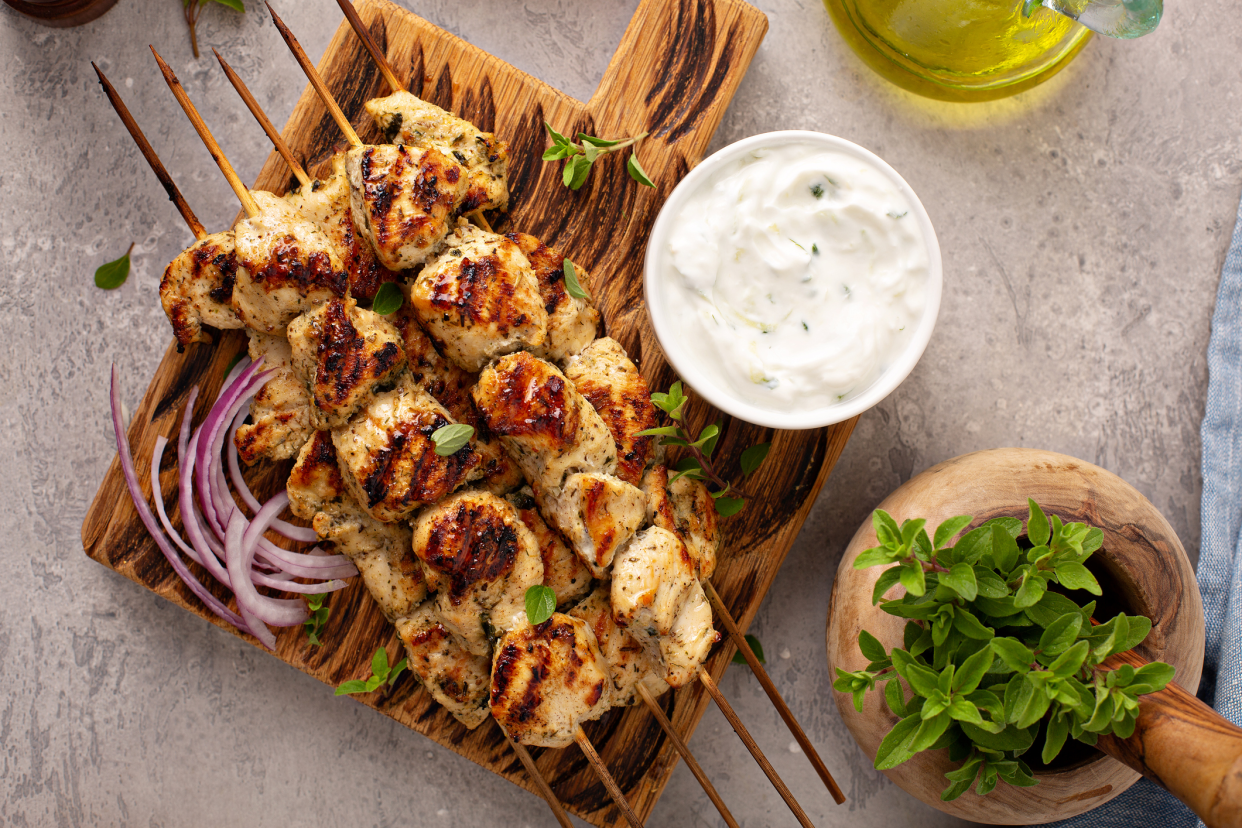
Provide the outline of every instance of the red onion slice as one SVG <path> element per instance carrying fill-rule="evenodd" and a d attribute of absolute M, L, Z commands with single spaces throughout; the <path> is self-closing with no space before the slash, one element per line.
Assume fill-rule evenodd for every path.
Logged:
<path fill-rule="evenodd" d="M 249 524 L 239 510 L 235 511 L 229 522 L 225 545 L 229 571 L 234 583 L 234 593 L 240 609 L 273 626 L 292 626 L 302 623 L 308 614 L 304 602 L 296 599 L 276 599 L 260 595 L 249 577 L 251 571 L 258 539 L 266 529 L 271 520 L 287 503 L 287 494 L 281 493 L 269 500 Z"/>
<path fill-rule="evenodd" d="M 176 573 L 210 610 L 224 620 L 240 629 L 249 630 L 243 619 L 229 609 L 192 575 L 174 548 L 168 541 L 147 504 L 141 490 L 123 421 L 115 366 L 112 366 L 110 382 L 110 406 L 122 473 L 136 510 L 142 522 Z M 153 494 L 158 498 L 158 484 Z"/>
<path fill-rule="evenodd" d="M 238 452 L 236 447 L 235 436 L 238 429 L 244 422 L 249 412 L 244 409 L 237 413 L 226 439 L 226 449 L 229 477 L 237 493 L 253 513 L 257 513 L 262 506 L 249 488 L 240 469 Z M 318 536 L 313 528 L 296 526 L 281 519 L 273 520 L 271 528 L 288 539 L 296 542 L 313 543 L 318 542 Z"/>
<path fill-rule="evenodd" d="M 201 435 L 201 430 L 195 432 L 189 441 L 180 474 L 179 485 L 179 503 L 184 528 L 191 544 L 198 552 L 203 566 L 220 582 L 231 588 L 231 580 L 227 571 L 221 563 L 217 550 L 209 542 L 210 538 L 200 522 L 200 516 L 195 507 L 193 492 L 193 483 L 197 450 L 197 443 Z"/>

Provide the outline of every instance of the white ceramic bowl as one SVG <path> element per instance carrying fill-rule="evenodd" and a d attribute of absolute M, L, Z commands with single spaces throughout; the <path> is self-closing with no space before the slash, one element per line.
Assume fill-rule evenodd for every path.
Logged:
<path fill-rule="evenodd" d="M 938 314 L 943 282 L 941 254 L 931 220 L 913 190 L 895 170 L 875 154 L 845 139 L 818 132 L 789 130 L 756 135 L 731 144 L 704 160 L 678 184 L 658 214 L 647 246 L 644 263 L 644 290 L 646 303 L 655 333 L 672 367 L 683 380 L 719 410 L 757 425 L 785 429 L 815 428 L 845 421 L 882 401 L 909 375 L 929 342 Z M 917 326 L 903 351 L 867 389 L 844 401 L 801 412 L 779 411 L 743 400 L 711 380 L 693 361 L 680 339 L 676 315 L 672 314 L 657 280 L 669 277 L 672 265 L 668 248 L 669 234 L 682 207 L 721 168 L 752 151 L 791 144 L 809 145 L 848 154 L 866 163 L 889 179 L 908 200 L 926 244 L 929 265 L 925 307 Z"/>

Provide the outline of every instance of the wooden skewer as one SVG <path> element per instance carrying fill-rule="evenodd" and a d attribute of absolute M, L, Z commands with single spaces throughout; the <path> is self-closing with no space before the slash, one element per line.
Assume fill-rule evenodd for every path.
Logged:
<path fill-rule="evenodd" d="M 214 47 L 213 51 L 229 80 L 271 141 L 277 151 L 286 162 L 302 186 L 310 185 L 310 179 L 302 165 L 293 154 L 290 148 L 274 125 L 263 111 L 257 101 L 242 80 Z"/>
<path fill-rule="evenodd" d="M 363 143 L 342 111 L 313 64 L 296 38 L 276 13 L 269 3 L 265 3 L 277 28 L 314 89 L 345 136 L 353 147 L 362 147 Z"/>
<path fill-rule="evenodd" d="M 510 746 L 514 751 L 553 812 L 558 824 L 565 828 L 575 828 L 546 779 L 537 767 L 533 759 L 525 747 L 511 738 L 504 730 L 500 728 Z"/>
<path fill-rule="evenodd" d="M 582 728 L 578 726 L 575 733 L 575 739 L 605 786 L 612 799 L 621 811 L 632 828 L 644 828 L 643 824 L 631 807 L 619 787 Z"/>
<path fill-rule="evenodd" d="M 350 0 L 336 0 L 350 24 L 372 57 L 392 92 L 402 91 L 405 87 L 400 82 L 384 54 L 379 48 Z"/>
<path fill-rule="evenodd" d="M 773 767 L 709 674 L 705 670 L 699 669 L 698 678 L 713 698 L 737 734 L 793 813 L 803 828 L 814 828 L 813 824 Z"/>
<path fill-rule="evenodd" d="M 194 213 L 114 87 L 96 64 L 92 62 L 104 92 L 146 160 L 190 229 L 197 239 L 203 239 L 207 234 L 204 227 Z"/>
<path fill-rule="evenodd" d="M 726 823 L 729 828 L 741 828 L 738 824 L 686 744 L 681 738 L 650 692 L 643 684 L 639 683 L 636 687 L 639 696 L 665 732 Z"/>
<path fill-rule="evenodd" d="M 252 218 L 260 215 L 260 209 L 247 188 L 240 179 L 222 151 L 172 70 L 152 46 L 151 50 L 167 83 L 226 179 L 234 191 L 246 212 Z"/>
<path fill-rule="evenodd" d="M 722 623 L 731 639 L 748 664 L 802 750 L 828 789 L 837 804 L 843 804 L 846 800 L 844 795 L 763 666 L 758 660 L 719 594 L 710 582 L 704 581 L 702 585 L 717 617 Z"/>
<path fill-rule="evenodd" d="M 475 225 L 488 232 L 494 232 L 492 227 L 484 215 L 481 209 L 468 214 L 467 218 L 469 218 Z"/>

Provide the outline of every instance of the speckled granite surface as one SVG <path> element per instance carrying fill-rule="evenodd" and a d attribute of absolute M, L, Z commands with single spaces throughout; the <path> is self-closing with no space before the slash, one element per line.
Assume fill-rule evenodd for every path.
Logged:
<path fill-rule="evenodd" d="M 96 59 L 116 83 L 209 229 L 225 225 L 237 205 L 159 77 L 145 45 L 155 43 L 174 66 L 244 178 L 253 179 L 268 149 L 213 60 L 192 60 L 177 0 L 123 0 L 101 20 L 76 30 L 43 29 L 0 5 L 0 413 L 0 553 L 7 590 L 0 608 L 0 825 L 551 825 L 542 802 L 370 710 L 331 695 L 324 687 L 87 560 L 78 539 L 82 516 L 114 451 L 107 421 L 106 373 L 116 361 L 133 407 L 170 338 L 155 292 L 163 265 L 191 238 L 99 91 L 88 62 Z M 1194 556 L 1198 541 L 1199 444 L 1210 311 L 1242 181 L 1242 36 L 1226 0 L 1171 4 L 1157 34 L 1133 43 L 1094 41 L 1062 76 L 1014 100 L 969 106 L 930 103 L 885 86 L 846 49 L 815 0 L 766 0 L 771 29 L 718 134 L 716 145 L 773 128 L 833 131 L 881 154 L 911 182 L 932 215 L 944 253 L 946 289 L 939 327 L 920 366 L 898 392 L 864 417 L 755 622 L 776 680 L 850 798 L 835 808 L 747 670 L 730 670 L 723 688 L 818 825 L 947 825 L 950 821 L 884 782 L 855 747 L 829 700 L 822 634 L 833 570 L 847 540 L 876 501 L 915 472 L 961 452 L 1003 445 L 1037 446 L 1073 454 L 1121 474 L 1160 506 Z M 635 4 L 426 0 L 417 12 L 573 95 L 590 96 Z M 243 16 L 215 6 L 203 13 L 201 40 L 226 54 L 279 124 L 304 84 L 258 2 Z M 714 708 L 690 742 L 744 826 L 793 825 L 793 819 Z M 719 818 L 684 767 L 678 768 L 650 826 L 719 825 Z M 332 0 L 277 0 L 311 54 L 320 55 L 340 18 Z M 93 288 L 93 267 L 119 254 L 137 242 L 130 281 L 112 294 Z"/>

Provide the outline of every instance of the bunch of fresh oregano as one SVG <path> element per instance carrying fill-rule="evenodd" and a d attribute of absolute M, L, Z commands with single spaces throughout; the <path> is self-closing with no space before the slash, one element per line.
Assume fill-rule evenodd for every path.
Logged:
<path fill-rule="evenodd" d="M 686 454 L 673 466 L 674 474 L 668 479 L 670 484 L 682 476 L 716 485 L 717 489 L 711 493 L 717 513 L 726 517 L 736 514 L 744 507 L 747 494 L 724 478 L 714 469 L 711 457 L 721 432 L 721 423 L 707 424 L 696 437 L 685 430 L 684 411 L 689 399 L 684 392 L 682 382 L 676 381 L 667 392 L 656 392 L 651 395 L 652 403 L 667 414 L 673 424 L 639 431 L 636 436 L 659 436 L 663 445 L 683 448 Z M 740 465 L 743 476 L 750 476 L 761 466 L 770 449 L 770 442 L 751 446 L 744 450 L 740 458 Z"/>
<path fill-rule="evenodd" d="M 859 632 L 859 649 L 871 662 L 857 673 L 838 669 L 834 689 L 853 694 L 854 707 L 861 712 L 865 693 L 883 681 L 885 703 L 900 720 L 878 746 L 875 768 L 891 769 L 924 750 L 948 748 L 950 758 L 963 764 L 949 774 L 942 801 L 954 800 L 978 781 L 975 793 L 986 796 L 1000 780 L 1021 787 L 1038 784 L 1022 756 L 1034 748 L 1045 765 L 1058 755 L 1069 736 L 1093 746 L 1099 734 L 1132 735 L 1139 708 L 1138 696 L 1160 690 L 1173 678 L 1174 669 L 1165 662 L 1098 672 L 1102 660 L 1142 643 L 1152 627 L 1149 618 L 1121 615 L 1093 626 L 1094 601 L 1081 606 L 1063 592 L 1082 590 L 1100 596 L 1100 584 L 1083 564 L 1104 540 L 1100 529 L 1050 518 L 1031 499 L 1024 540 L 1022 522 L 1009 516 L 990 520 L 948 545 L 973 519 L 963 515 L 943 522 L 929 538 L 922 519 L 905 521 L 900 527 L 888 513 L 877 509 L 872 520 L 880 545 L 862 552 L 852 565 L 857 569 L 887 565 L 871 596 L 888 614 L 907 619 L 903 647 L 889 651 L 868 631 Z M 906 590 L 903 598 L 883 601 L 883 595 L 899 582 Z"/>

